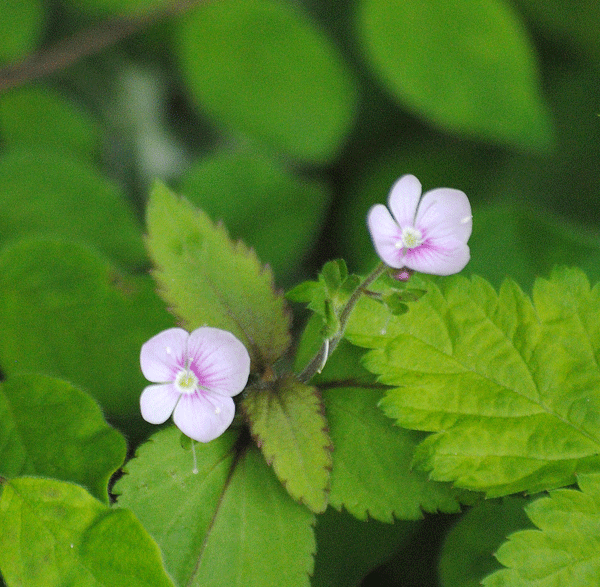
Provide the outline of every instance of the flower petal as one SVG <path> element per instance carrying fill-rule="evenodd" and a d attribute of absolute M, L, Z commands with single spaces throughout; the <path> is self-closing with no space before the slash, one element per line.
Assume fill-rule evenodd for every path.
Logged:
<path fill-rule="evenodd" d="M 395 247 L 397 243 L 401 243 L 401 229 L 392 217 L 388 209 L 383 204 L 377 204 L 369 210 L 367 218 L 367 223 L 372 240 L 377 253 L 382 260 L 388 265 L 392 267 L 399 268 L 403 267 L 403 249 Z"/>
<path fill-rule="evenodd" d="M 408 226 L 414 226 L 415 219 L 422 191 L 422 186 L 418 179 L 413 175 L 404 175 L 395 182 L 391 189 L 388 200 L 389 207 L 395 220 L 402 229 Z"/>
<path fill-rule="evenodd" d="M 250 357 L 245 347 L 232 333 L 217 328 L 207 327 L 201 327 L 191 333 L 188 342 L 187 352 L 191 361 L 190 366 L 198 378 L 201 386 L 222 395 L 233 396 L 241 392 L 244 388 L 247 382 L 250 370 Z"/>
<path fill-rule="evenodd" d="M 472 215 L 471 208 L 468 198 L 462 191 L 449 188 L 437 188 L 426 193 L 421 200 L 417 214 L 415 225 L 422 233 L 425 240 L 434 239 L 455 239 L 463 243 L 467 242 L 471 234 L 472 228 Z"/>
<path fill-rule="evenodd" d="M 216 394 L 200 392 L 192 395 L 182 395 L 173 414 L 173 420 L 176 426 L 187 436 L 200 442 L 208 442 L 220 436 L 230 425 L 233 420 L 235 409 L 234 401 L 229 397 Z"/>
<path fill-rule="evenodd" d="M 180 328 L 172 328 L 161 332 L 153 337 L 142 345 L 140 357 L 140 361 L 142 372 L 149 381 L 157 383 L 161 383 L 173 381 L 177 372 L 185 363 L 186 344 L 189 336 L 188 332 Z"/>
<path fill-rule="evenodd" d="M 448 238 L 449 239 L 428 240 L 418 247 L 407 251 L 404 260 L 405 266 L 419 272 L 443 276 L 460 272 L 466 265 L 470 258 L 470 251 L 469 246 L 456 239 Z"/>
<path fill-rule="evenodd" d="M 151 385 L 145 388 L 140 398 L 140 407 L 143 419 L 153 424 L 161 424 L 165 422 L 172 413 L 180 396 L 171 383 L 159 384 Z"/>

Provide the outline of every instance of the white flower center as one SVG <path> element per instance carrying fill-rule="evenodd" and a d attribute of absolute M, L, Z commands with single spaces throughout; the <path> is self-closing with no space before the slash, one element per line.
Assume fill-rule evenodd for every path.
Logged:
<path fill-rule="evenodd" d="M 193 372 L 187 368 L 186 368 L 179 371 L 176 376 L 174 383 L 177 390 L 178 391 L 183 394 L 192 394 L 198 389 L 199 385 L 199 380 Z"/>
<path fill-rule="evenodd" d="M 405 227 L 402 231 L 400 246 L 397 245 L 397 248 L 402 248 L 413 249 L 419 246 L 423 243 L 423 237 L 421 231 L 413 227 Z"/>

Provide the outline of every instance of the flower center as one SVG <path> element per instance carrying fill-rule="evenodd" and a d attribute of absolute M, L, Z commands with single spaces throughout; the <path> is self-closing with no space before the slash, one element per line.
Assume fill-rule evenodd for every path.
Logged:
<path fill-rule="evenodd" d="M 423 237 L 421 231 L 413 227 L 406 227 L 402 229 L 401 240 L 396 244 L 396 248 L 400 248 L 413 249 L 419 247 L 423 242 Z"/>
<path fill-rule="evenodd" d="M 178 372 L 174 383 L 178 391 L 183 394 L 191 394 L 195 392 L 199 387 L 199 383 L 198 379 L 194 373 L 187 368 L 185 368 Z"/>

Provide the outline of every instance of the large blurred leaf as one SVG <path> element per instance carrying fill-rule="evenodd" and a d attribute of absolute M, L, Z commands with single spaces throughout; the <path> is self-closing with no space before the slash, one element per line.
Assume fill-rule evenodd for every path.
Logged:
<path fill-rule="evenodd" d="M 0 243 L 26 235 L 62 237 L 93 245 L 116 261 L 127 266 L 140 266 L 145 260 L 140 228 L 124 195 L 118 187 L 100 174 L 91 165 L 55 150 L 30 150 L 24 148 L 11 151 L 0 158 Z"/>
<path fill-rule="evenodd" d="M 140 345 L 159 331 L 172 325 L 172 320 L 155 294 L 152 281 L 148 278 L 133 278 L 119 273 L 94 252 L 70 242 L 43 240 L 20 241 L 0 252 L 0 367 L 6 375 L 35 371 L 65 379 L 90 392 L 111 417 L 139 414 L 139 395 L 146 384 L 139 367 Z"/>
<path fill-rule="evenodd" d="M 173 0 L 66 0 L 66 3 L 75 8 L 84 12 L 88 12 L 92 14 L 103 13 L 118 15 L 132 15 L 130 16 L 142 15 L 173 4 Z"/>
<path fill-rule="evenodd" d="M 373 349 L 366 357 L 365 366 L 385 384 L 395 386 L 381 403 L 386 413 L 406 428 L 434 432 L 419 445 L 415 454 L 416 465 L 431 472 L 431 478 L 497 496 L 519 491 L 535 492 L 573 483 L 576 473 L 600 465 L 600 371 L 597 358 L 600 353 L 600 286 L 591 290 L 586 277 L 578 270 L 555 271 L 550 281 L 538 279 L 534 287 L 534 303 L 513 282 L 505 281 L 497 294 L 482 278 L 450 277 L 438 288 L 433 281 L 423 281 L 428 292 L 405 315 L 392 317 L 374 300 L 366 299 L 355 310 L 346 334 L 352 342 Z"/>
<path fill-rule="evenodd" d="M 276 474 L 291 496 L 316 513 L 322 513 L 326 509 L 332 446 L 327 430 L 327 422 L 323 415 L 323 407 L 320 395 L 317 389 L 299 382 L 293 377 L 278 380 L 271 385 L 263 385 L 250 389 L 242 404 L 245 413 L 250 423 L 250 430 L 268 463 L 272 465 Z"/>
<path fill-rule="evenodd" d="M 367 58 L 383 82 L 403 105 L 443 129 L 502 144 L 535 150 L 546 150 L 553 142 L 549 113 L 540 95 L 539 76 L 533 48 L 527 37 L 523 26 L 509 5 L 501 0 L 464 0 L 457 2 L 442 0 L 361 0 L 358 15 L 359 32 Z"/>
<path fill-rule="evenodd" d="M 252 359 L 254 369 L 260 371 L 282 356 L 289 343 L 289 318 L 283 297 L 274 291 L 273 277 L 269 268 L 261 265 L 255 253 L 241 242 L 233 243 L 222 226 L 215 226 L 207 215 L 191 206 L 186 200 L 179 198 L 164 185 L 158 183 L 152 191 L 147 213 L 148 233 L 148 248 L 157 268 L 155 274 L 163 297 L 190 331 L 204 325 L 221 328 L 230 331 L 244 343 Z"/>
<path fill-rule="evenodd" d="M 324 185 L 297 177 L 275 160 L 254 152 L 248 151 L 222 151 L 200 160 L 187 171 L 182 181 L 181 190 L 190 201 L 201 208 L 213 218 L 223 221 L 233 238 L 241 238 L 250 246 L 254 247 L 262 260 L 269 263 L 277 276 L 289 276 L 298 265 L 314 240 L 324 218 L 330 195 Z"/>
<path fill-rule="evenodd" d="M 84 485 L 94 496 L 103 501 L 108 502 L 107 484 L 110 477 L 123 463 L 126 451 L 126 445 L 124 437 L 106 424 L 100 410 L 90 397 L 66 382 L 38 375 L 25 375 L 12 378 L 0 384 L 0 475 L 7 478 L 23 475 L 34 475 L 51 477 Z"/>
<path fill-rule="evenodd" d="M 54 153 L 57 149 L 66 151 L 89 159 L 96 154 L 100 144 L 100 127 L 85 110 L 49 87 L 35 86 L 26 86 L 10 92 L 0 97 L 0 133 L 3 139 L 10 147 L 19 146 L 39 148 L 43 147 Z"/>
<path fill-rule="evenodd" d="M 496 553 L 498 560 L 508 568 L 498 571 L 485 579 L 482 584 L 486 587 L 537 587 L 549 585 L 576 587 L 587 587 L 597 584 L 600 573 L 600 475 L 596 473 L 577 476 L 580 490 L 568 489 L 552 491 L 549 496 L 535 501 L 526 507 L 526 513 L 538 529 L 524 530 L 512 534 Z"/>
<path fill-rule="evenodd" d="M 465 272 L 480 274 L 497 286 L 509 275 L 525 289 L 529 289 L 538 275 L 548 275 L 555 264 L 574 264 L 582 268 L 593 282 L 600 279 L 600 242 L 596 231 L 579 225 L 545 211 L 541 206 L 534 207 L 518 201 L 508 201 L 492 204 L 476 209 L 473 234 L 469 243 L 471 250 L 471 259 Z"/>
<path fill-rule="evenodd" d="M 44 22 L 44 8 L 41 0 L 3 0 L 0 12 L 0 30 L 2 34 L 0 45 L 0 64 L 18 60 L 34 49 L 41 34 Z"/>
<path fill-rule="evenodd" d="M 523 509 L 529 501 L 522 498 L 509 497 L 502 500 L 487 500 L 481 502 L 464 514 L 458 522 L 447 535 L 444 542 L 439 564 L 440 587 L 480 587 L 482 578 L 501 567 L 492 555 L 511 532 L 532 526 Z"/>
<path fill-rule="evenodd" d="M 356 102 L 356 90 L 351 74 L 334 46 L 296 5 L 271 0 L 221 0 L 217 2 L 205 2 L 181 22 L 176 49 L 187 85 L 200 106 L 223 125 L 237 133 L 247 134 L 272 149 L 283 151 L 297 158 L 319 163 L 328 161 L 336 155 L 353 122 Z"/>
<path fill-rule="evenodd" d="M 198 474 L 194 474 L 191 451 L 181 449 L 179 431 L 173 427 L 157 434 L 139 449 L 137 457 L 128 463 L 125 476 L 116 484 L 115 491 L 120 494 L 118 505 L 131 508 L 160 545 L 165 555 L 166 566 L 179 585 L 210 587 L 263 587 L 267 585 L 280 585 L 283 577 L 286 587 L 308 586 L 315 546 L 313 531 L 314 516 L 304 507 L 294 502 L 282 487 L 258 450 L 251 448 L 239 456 L 234 453 L 236 435 L 230 431 L 210 443 L 196 445 Z"/>
<path fill-rule="evenodd" d="M 173 583 L 164 571 L 159 550 L 154 542 L 131 513 L 125 510 L 113 510 L 95 499 L 79 486 L 60 481 L 24 477 L 4 483 L 0 501 L 0 569 L 9 586 L 46 587 L 63 587 L 70 584 L 79 587 L 172 587 Z"/>

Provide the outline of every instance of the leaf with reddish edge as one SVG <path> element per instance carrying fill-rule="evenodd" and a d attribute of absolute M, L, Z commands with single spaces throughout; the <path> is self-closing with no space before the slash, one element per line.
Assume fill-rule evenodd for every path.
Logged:
<path fill-rule="evenodd" d="M 242 407 L 249 422 L 252 435 L 261 449 L 268 463 L 272 464 L 275 473 L 293 498 L 303 503 L 313 512 L 322 513 L 327 508 L 330 472 L 332 464 L 331 450 L 332 444 L 329 436 L 320 393 L 316 388 L 302 383 L 291 376 L 272 382 L 267 382 L 251 390 L 242 402 Z"/>

